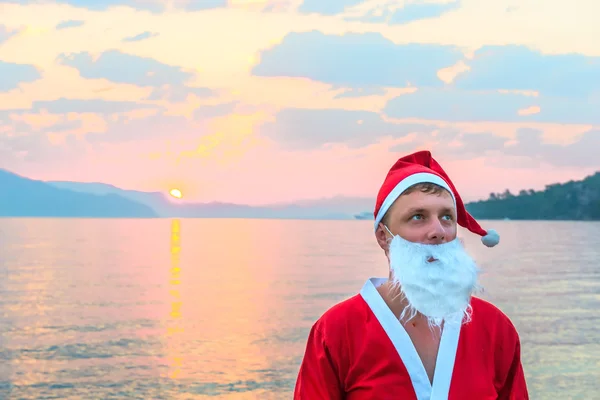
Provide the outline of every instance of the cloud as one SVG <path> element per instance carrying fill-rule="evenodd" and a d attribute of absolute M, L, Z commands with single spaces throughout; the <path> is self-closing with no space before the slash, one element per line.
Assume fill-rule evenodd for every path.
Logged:
<path fill-rule="evenodd" d="M 76 130 L 82 128 L 83 124 L 81 120 L 66 120 L 53 125 L 52 125 L 49 131 L 56 133 L 63 133 L 63 132 Z"/>
<path fill-rule="evenodd" d="M 10 111 L 0 112 L 0 160 L 12 169 L 20 164 L 41 163 L 47 166 L 54 166 L 63 162 L 73 162 L 76 157 L 85 157 L 86 153 L 85 143 L 72 135 L 66 135 L 61 143 L 53 142 L 53 135 L 76 129 L 81 126 L 81 121 L 73 121 L 57 118 L 59 122 L 40 128 L 19 119 L 11 119 L 15 116 Z M 1 134 L 4 132 L 9 134 Z"/>
<path fill-rule="evenodd" d="M 473 60 L 468 61 L 471 70 L 468 74 L 463 74 L 456 79 L 456 86 L 463 89 L 474 90 L 491 90 L 495 89 L 518 90 L 530 90 L 537 91 L 542 95 L 586 98 L 592 96 L 600 97 L 600 57 L 589 57 L 579 54 L 568 54 L 546 55 L 523 46 L 510 45 L 512 46 L 485 46 L 475 52 Z"/>
<path fill-rule="evenodd" d="M 490 132 L 480 132 L 476 133 L 468 132 L 454 133 L 454 137 L 452 137 L 452 131 L 444 135 L 444 133 L 439 134 L 436 138 L 446 154 L 452 155 L 455 159 L 469 159 L 481 157 L 490 152 L 502 151 L 508 139 L 504 137 L 498 136 Z"/>
<path fill-rule="evenodd" d="M 291 0 L 265 0 L 264 4 L 261 11 L 266 13 L 267 12 L 288 12 L 296 9 L 290 1 Z"/>
<path fill-rule="evenodd" d="M 539 113 L 541 110 L 542 109 L 538 106 L 532 106 L 527 108 L 519 110 L 518 113 L 520 115 L 531 115 Z"/>
<path fill-rule="evenodd" d="M 0 24 L 0 44 L 1 44 L 6 41 L 13 36 L 18 33 L 18 31 L 12 30 L 8 30 L 8 28 L 4 25 Z"/>
<path fill-rule="evenodd" d="M 543 131 L 537 129 L 523 128 L 517 131 L 517 138 L 516 143 L 506 147 L 503 152 L 506 155 L 536 159 L 545 163 L 560 167 L 600 167 L 600 160 L 598 157 L 598 149 L 600 149 L 600 130 L 590 130 L 585 133 L 576 141 L 567 145 L 561 145 L 550 143 L 544 143 L 542 139 Z"/>
<path fill-rule="evenodd" d="M 352 98 L 368 96 L 382 96 L 386 94 L 385 88 L 379 87 L 365 87 L 363 88 L 352 88 L 348 89 L 341 93 L 335 96 L 336 99 L 345 98 Z"/>
<path fill-rule="evenodd" d="M 375 3 L 365 14 L 356 16 L 356 15 L 344 17 L 348 21 L 355 21 L 376 24 L 401 25 L 420 20 L 437 18 L 460 7 L 461 1 L 456 0 L 446 3 L 425 3 L 421 2 L 417 3 L 409 3 L 399 7 L 398 2 L 392 1 Z"/>
<path fill-rule="evenodd" d="M 396 124 L 385 122 L 378 113 L 363 111 L 351 111 L 340 109 L 323 110 L 319 109 L 284 109 L 277 114 L 275 121 L 264 124 L 260 129 L 260 134 L 278 143 L 282 148 L 292 150 L 312 150 L 327 144 L 335 143 L 348 145 L 350 147 L 361 147 L 376 142 L 381 138 L 387 136 L 399 138 L 413 132 L 424 133 L 430 133 L 437 127 L 433 125 L 415 124 Z"/>
<path fill-rule="evenodd" d="M 5 123 L 10 120 L 10 116 L 11 112 L 14 112 L 11 110 L 0 110 L 0 128 L 4 122 Z M 1 129 L 0 131 L 1 133 Z"/>
<path fill-rule="evenodd" d="M 59 30 L 83 26 L 86 22 L 82 20 L 65 20 L 67 21 L 63 21 L 56 25 L 56 29 Z"/>
<path fill-rule="evenodd" d="M 204 0 L 200 1 L 196 0 L 192 0 L 186 5 L 185 10 L 188 11 L 198 11 L 210 9 L 221 8 L 227 7 L 229 1 L 225 0 Z"/>
<path fill-rule="evenodd" d="M 133 105 L 116 109 L 108 109 L 104 107 L 71 107 L 67 110 L 62 107 L 50 107 L 46 104 L 37 104 L 34 110 L 20 113 L 4 111 L 0 116 L 0 133 L 3 129 L 13 134 L 0 136 L 5 148 L 18 147 L 18 151 L 31 151 L 33 156 L 37 148 L 43 148 L 44 152 L 52 151 L 49 146 L 56 147 L 65 145 L 75 137 L 80 141 L 88 145 L 129 143 L 147 141 L 167 137 L 175 141 L 179 138 L 192 137 L 197 137 L 205 131 L 207 127 L 195 123 L 184 117 L 167 115 L 159 112 L 148 113 L 140 112 Z M 46 115 L 46 110 L 51 113 Z M 45 115 L 46 119 L 41 121 Z"/>
<path fill-rule="evenodd" d="M 344 35 L 327 35 L 317 31 L 302 33 L 291 33 L 286 36 L 282 43 L 262 53 L 260 63 L 253 68 L 253 74 L 259 76 L 273 76 L 304 77 L 323 82 L 340 85 L 357 86 L 379 85 L 391 87 L 404 87 L 408 85 L 438 87 L 444 84 L 437 76 L 437 70 L 453 65 L 462 58 L 461 52 L 452 46 L 411 44 L 397 45 L 378 33 L 348 33 Z"/>
<path fill-rule="evenodd" d="M 420 89 L 415 92 L 397 97 L 389 101 L 384 110 L 387 115 L 393 118 L 416 118 L 453 121 L 483 121 L 514 120 L 518 110 L 531 105 L 533 100 L 523 96 L 490 92 L 480 93 L 445 89 L 441 90 L 427 89 Z"/>
<path fill-rule="evenodd" d="M 209 88 L 203 87 L 191 87 L 180 85 L 163 85 L 163 86 L 155 88 L 147 99 L 153 101 L 165 100 L 172 103 L 180 103 L 186 101 L 189 95 L 194 95 L 200 98 L 212 97 L 216 95 L 215 91 Z"/>
<path fill-rule="evenodd" d="M 171 116 L 160 114 L 156 114 L 141 118 L 129 119 L 125 117 L 115 119 L 109 122 L 105 132 L 93 132 L 85 135 L 86 140 L 91 144 L 98 143 L 121 143 L 145 141 L 163 137 L 169 137 L 174 139 L 189 134 L 198 134 L 198 129 L 193 127 L 185 117 L 177 116 Z"/>
<path fill-rule="evenodd" d="M 391 16 L 388 22 L 391 25 L 404 24 L 418 20 L 434 18 L 439 17 L 448 12 L 458 9 L 460 5 L 460 1 L 459 0 L 448 3 L 413 3 L 405 5 L 404 7 L 395 11 Z"/>
<path fill-rule="evenodd" d="M 431 89 L 420 89 L 413 93 L 400 96 L 390 100 L 384 108 L 384 113 L 393 118 L 416 118 L 433 120 L 460 121 L 548 122 L 555 123 L 594 124 L 600 123 L 599 102 L 594 102 L 556 97 L 534 97 L 513 93 L 501 93 L 497 91 L 482 92 L 446 89 L 439 90 Z M 521 112 L 525 109 L 531 109 L 531 107 L 539 107 L 539 112 L 535 113 Z"/>
<path fill-rule="evenodd" d="M 36 153 L 34 141 L 30 137 L 50 137 L 52 141 L 41 140 L 40 145 L 45 152 L 53 150 L 47 147 L 49 142 L 52 146 L 63 145 L 70 136 L 77 136 L 86 143 L 91 144 L 110 143 L 114 144 L 139 142 L 168 137 L 172 140 L 180 138 L 188 141 L 208 132 L 211 126 L 206 123 L 211 119 L 230 114 L 234 109 L 237 103 L 229 103 L 200 107 L 195 110 L 196 121 L 182 116 L 167 115 L 162 107 L 131 102 L 105 101 L 97 99 L 89 100 L 60 99 L 55 101 L 38 101 L 33 103 L 33 107 L 28 110 L 0 110 L 0 138 L 7 130 L 20 138 L 15 141 L 9 138 L 3 141 L 3 148 L 9 148 L 15 143 L 27 144 L 32 152 L 28 156 L 34 157 Z M 24 151 L 21 145 L 18 151 Z"/>
<path fill-rule="evenodd" d="M 200 120 L 207 119 L 224 116 L 233 113 L 238 103 L 236 102 L 229 102 L 231 103 L 226 103 L 214 105 L 207 105 L 200 107 L 194 111 L 193 115 L 195 120 Z"/>
<path fill-rule="evenodd" d="M 389 19 L 392 14 L 392 10 L 386 7 L 385 8 L 380 7 L 373 9 L 369 10 L 366 14 L 359 16 L 350 16 L 345 18 L 345 20 L 350 21 L 355 21 L 374 24 L 383 24 Z"/>
<path fill-rule="evenodd" d="M 417 148 L 426 148 L 437 154 L 442 154 L 445 159 L 458 161 L 479 158 L 485 158 L 492 165 L 503 168 L 539 168 L 541 163 L 556 167 L 577 168 L 600 167 L 600 160 L 597 155 L 600 147 L 600 130 L 588 130 L 576 140 L 568 144 L 546 143 L 544 139 L 544 131 L 540 129 L 524 128 L 518 128 L 514 139 L 489 132 L 465 132 L 453 125 L 428 134 L 413 135 L 412 140 L 390 147 L 389 151 L 403 153 L 413 151 Z"/>
<path fill-rule="evenodd" d="M 37 112 L 44 110 L 54 114 L 73 113 L 93 113 L 108 114 L 121 113 L 144 109 L 153 109 L 160 110 L 162 107 L 151 104 L 144 104 L 135 102 L 119 101 L 109 101 L 98 99 L 90 99 L 86 100 L 80 99 L 70 99 L 62 98 L 54 101 L 37 101 L 33 102 L 32 111 Z"/>
<path fill-rule="evenodd" d="M 84 8 L 95 11 L 104 11 L 115 6 L 126 6 L 131 7 L 137 10 L 149 11 L 155 13 L 160 13 L 165 9 L 164 0 L 56 0 L 57 3 L 66 4 L 76 7 Z M 3 0 L 2 2 L 7 3 L 20 4 L 24 5 L 33 4 L 38 4 L 40 0 Z"/>
<path fill-rule="evenodd" d="M 41 74 L 36 67 L 32 65 L 11 63 L 0 61 L 0 92 L 9 91 L 18 87 L 20 83 L 32 82 L 41 78 Z"/>
<path fill-rule="evenodd" d="M 5 118 L 0 113 L 0 124 L 4 118 L 17 131 L 27 132 L 60 133 L 82 127 L 81 123 L 83 118 L 87 114 L 101 114 L 93 120 L 93 131 L 85 126 L 78 131 L 85 137 L 85 141 L 91 144 L 102 143 L 128 143 L 167 137 L 172 139 L 190 137 L 195 137 L 208 132 L 209 127 L 205 124 L 206 120 L 228 115 L 235 109 L 236 103 L 229 103 L 199 107 L 194 111 L 195 122 L 183 116 L 166 115 L 161 107 L 131 102 L 123 102 L 95 100 L 81 100 L 61 99 L 56 101 L 35 102 L 32 109 L 27 111 L 29 119 L 22 117 L 24 110 L 16 110 L 22 113 L 16 117 L 12 111 L 13 118 L 9 119 L 11 112 L 4 111 Z M 40 124 L 36 126 L 31 124 L 34 116 L 30 113 L 46 113 L 54 114 L 53 123 Z M 26 127 L 26 129 L 18 129 L 17 123 L 21 127 Z"/>
<path fill-rule="evenodd" d="M 155 32 L 146 31 L 144 32 L 134 36 L 124 38 L 122 42 L 134 42 L 141 41 L 146 39 L 150 39 L 150 38 L 159 36 L 159 33 Z"/>
<path fill-rule="evenodd" d="M 462 131 L 458 126 L 450 126 L 435 130 L 427 134 L 413 135 L 410 141 L 405 141 L 390 148 L 390 152 L 408 152 L 420 147 L 431 149 L 435 153 L 443 154 L 448 159 L 462 160 L 472 158 L 482 157 L 491 152 L 501 151 L 509 140 L 508 138 L 497 135 L 491 132 L 468 132 Z"/>
<path fill-rule="evenodd" d="M 302 13 L 316 13 L 329 16 L 341 13 L 347 8 L 357 5 L 366 1 L 364 0 L 304 0 L 300 6 L 298 11 Z"/>
<path fill-rule="evenodd" d="M 193 75 L 179 67 L 164 64 L 151 58 L 137 56 L 124 53 L 118 50 L 109 50 L 104 52 L 95 60 L 89 52 L 84 52 L 68 55 L 63 53 L 59 58 L 59 62 L 77 69 L 82 77 L 89 79 L 103 78 L 118 83 L 127 83 L 142 86 L 161 86 L 166 84 L 179 85 L 183 84 L 190 79 Z"/>

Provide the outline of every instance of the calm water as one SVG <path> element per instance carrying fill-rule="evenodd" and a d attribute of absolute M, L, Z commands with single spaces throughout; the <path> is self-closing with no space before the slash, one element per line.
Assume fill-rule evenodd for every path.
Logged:
<path fill-rule="evenodd" d="M 168 220 L 96 220 L 0 219 L 0 398 L 17 399 L 60 398 L 155 398 L 290 399 L 309 327 L 330 306 L 356 293 L 368 277 L 387 275 L 385 260 L 373 237 L 370 221 Z M 502 234 L 501 246 L 489 250 L 473 234 L 463 234 L 467 245 L 484 270 L 483 283 L 488 291 L 483 295 L 504 310 L 514 322 L 522 337 L 524 365 L 532 399 L 597 399 L 600 395 L 600 223 L 496 222 L 490 224 Z"/>

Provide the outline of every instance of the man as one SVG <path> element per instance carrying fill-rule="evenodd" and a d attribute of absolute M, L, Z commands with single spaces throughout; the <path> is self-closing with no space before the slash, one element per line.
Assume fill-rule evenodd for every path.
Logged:
<path fill-rule="evenodd" d="M 376 239 L 387 257 L 390 269 L 389 278 L 371 278 L 364 285 L 360 293 L 334 306 L 323 314 L 311 329 L 295 387 L 294 400 L 426 399 L 439 400 L 529 399 L 520 356 L 519 335 L 510 320 L 496 306 L 476 297 L 478 268 L 457 237 L 457 224 L 481 236 L 485 246 L 492 247 L 499 243 L 498 233 L 484 230 L 468 212 L 450 179 L 428 151 L 420 151 L 399 159 L 389 171 L 378 194 L 374 213 Z"/>

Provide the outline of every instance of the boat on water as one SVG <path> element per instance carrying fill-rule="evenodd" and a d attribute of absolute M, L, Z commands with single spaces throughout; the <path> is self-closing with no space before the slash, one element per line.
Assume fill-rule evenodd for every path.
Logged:
<path fill-rule="evenodd" d="M 363 213 L 355 214 L 354 217 L 355 219 L 360 220 L 366 220 L 373 219 L 373 213 L 371 212 L 361 212 Z"/>

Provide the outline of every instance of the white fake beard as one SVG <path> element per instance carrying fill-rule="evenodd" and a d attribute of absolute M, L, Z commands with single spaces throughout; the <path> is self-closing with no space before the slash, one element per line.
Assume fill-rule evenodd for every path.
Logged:
<path fill-rule="evenodd" d="M 399 287 L 401 295 L 406 298 L 408 305 L 401 314 L 400 319 L 406 318 L 411 319 L 419 312 L 427 318 L 430 328 L 441 327 L 443 322 L 460 323 L 470 321 L 471 310 L 470 301 L 471 295 L 479 289 L 478 280 L 479 269 L 472 258 L 466 253 L 460 240 L 456 239 L 451 242 L 437 245 L 430 245 L 410 242 L 396 235 L 391 242 L 389 249 L 390 266 L 392 273 L 392 285 Z M 430 262 L 431 257 L 436 260 Z"/>

